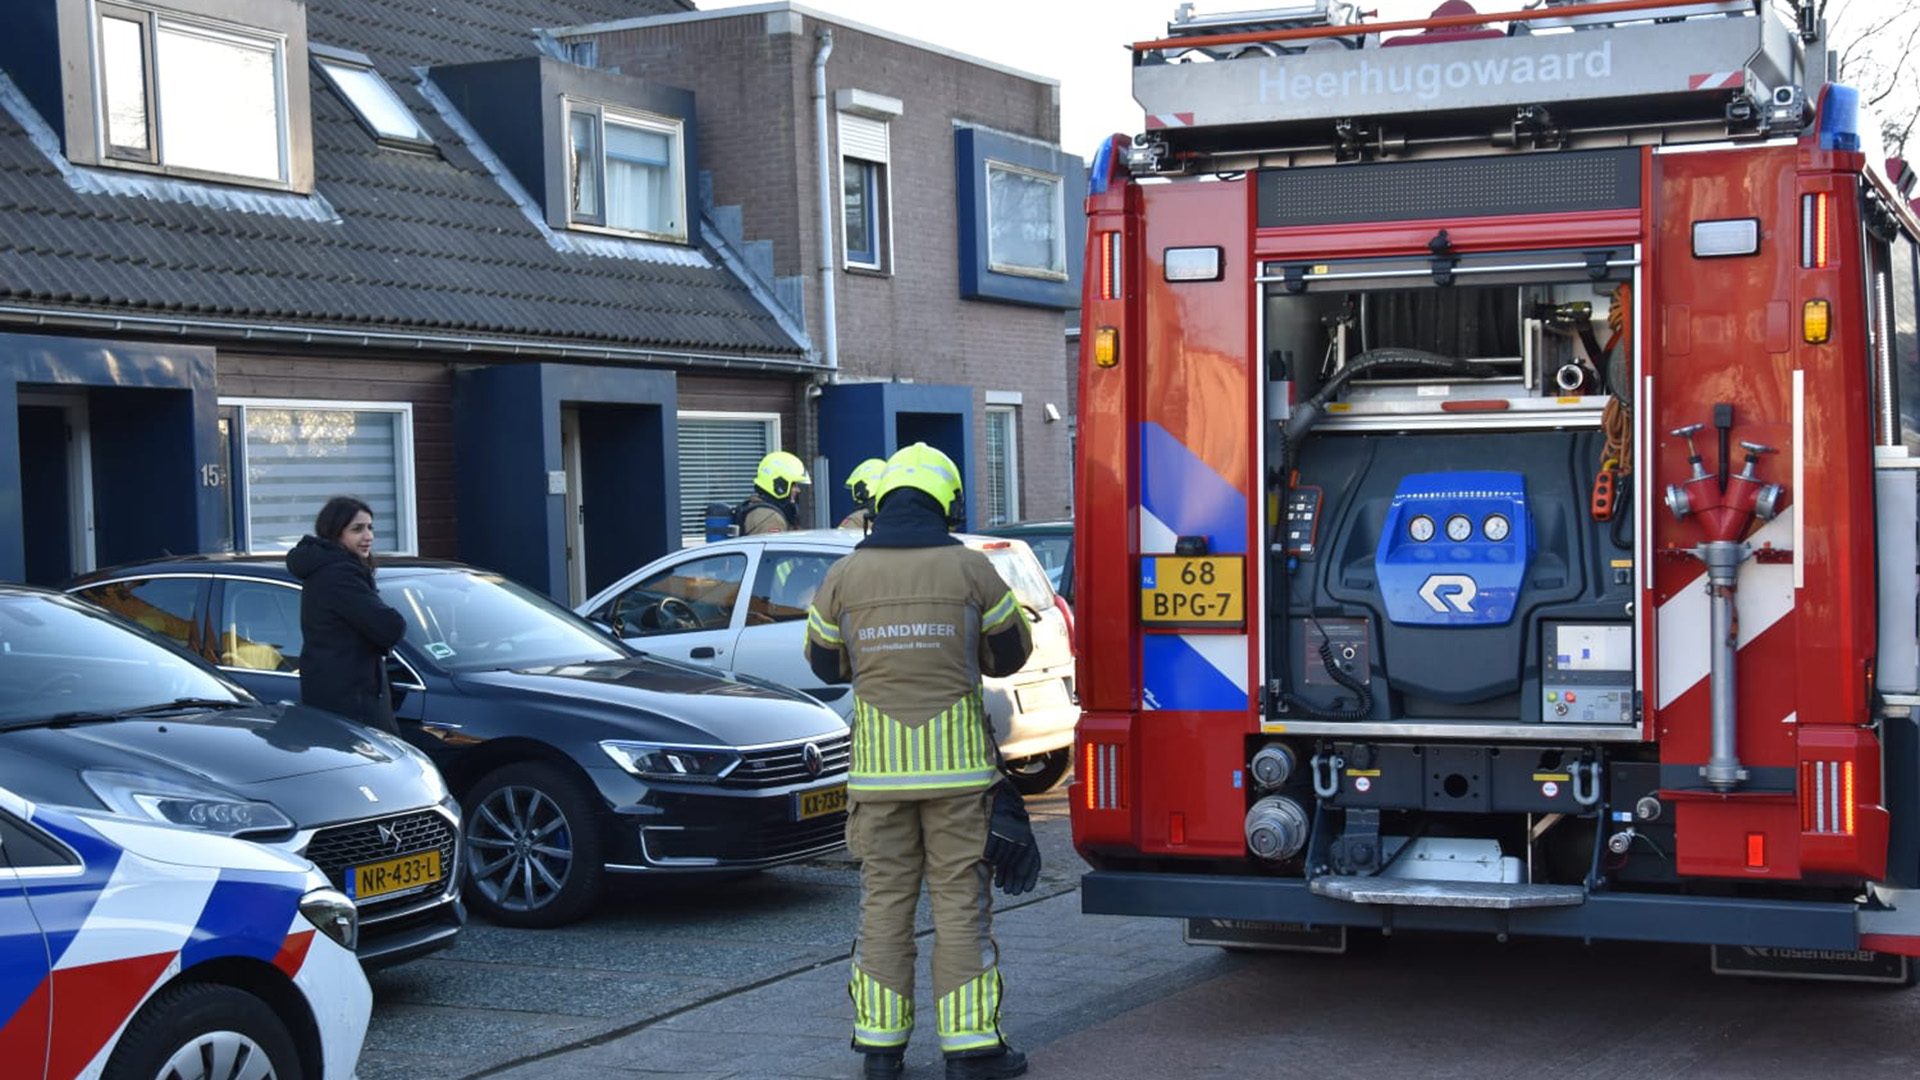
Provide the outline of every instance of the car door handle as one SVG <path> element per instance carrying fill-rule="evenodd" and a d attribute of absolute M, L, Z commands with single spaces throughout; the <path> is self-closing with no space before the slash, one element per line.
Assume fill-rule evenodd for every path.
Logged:
<path fill-rule="evenodd" d="M 710 659 L 715 658 L 718 654 L 718 650 L 710 646 L 698 646 L 691 649 L 689 654 L 691 659 Z"/>

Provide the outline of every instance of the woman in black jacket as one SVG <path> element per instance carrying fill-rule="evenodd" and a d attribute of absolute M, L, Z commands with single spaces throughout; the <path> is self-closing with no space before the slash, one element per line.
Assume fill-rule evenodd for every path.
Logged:
<path fill-rule="evenodd" d="M 365 502 L 348 496 L 331 497 L 316 517 L 314 533 L 303 538 L 286 556 L 287 569 L 303 583 L 300 622 L 304 641 L 299 673 L 302 702 L 396 734 L 384 655 L 405 635 L 405 617 L 382 601 L 374 588 L 372 512 Z"/>

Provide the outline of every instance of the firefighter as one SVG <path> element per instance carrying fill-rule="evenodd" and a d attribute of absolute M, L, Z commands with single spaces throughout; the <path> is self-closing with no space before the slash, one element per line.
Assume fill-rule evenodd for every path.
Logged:
<path fill-rule="evenodd" d="M 944 453 L 919 442 L 894 453 L 873 490 L 877 507 L 871 534 L 832 567 L 808 611 L 807 655 L 813 671 L 827 683 L 853 681 L 853 756 L 849 779 L 848 848 L 861 862 L 863 897 L 850 983 L 855 1015 L 853 1040 L 869 1080 L 899 1077 L 914 1022 L 915 917 L 923 880 L 930 896 L 935 935 L 931 972 L 948 1080 L 989 1080 L 1023 1075 L 1027 1057 L 1007 1044 L 998 1025 L 1002 984 L 990 928 L 990 864 L 1004 890 L 1014 894 L 1032 886 L 1040 867 L 1030 828 L 1001 809 L 1002 792 L 1017 805 L 1018 796 L 999 779 L 993 733 L 982 703 L 981 675 L 1010 676 L 1024 664 L 1032 645 L 1024 610 L 987 558 L 949 535 L 962 505 L 959 471 Z"/>
<path fill-rule="evenodd" d="M 785 451 L 773 451 L 763 457 L 757 469 L 753 491 L 741 507 L 739 536 L 789 531 L 798 527 L 798 510 L 794 499 L 796 486 L 810 484 L 810 478 L 803 464 L 797 456 Z"/>
<path fill-rule="evenodd" d="M 845 481 L 856 507 L 839 524 L 838 528 L 866 531 L 873 516 L 873 488 L 886 467 L 886 461 L 879 458 L 869 458 L 857 465 L 850 473 Z"/>

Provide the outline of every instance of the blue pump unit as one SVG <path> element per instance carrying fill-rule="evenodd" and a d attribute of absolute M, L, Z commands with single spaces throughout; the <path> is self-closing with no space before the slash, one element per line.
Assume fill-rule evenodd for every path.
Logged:
<path fill-rule="evenodd" d="M 1534 550 L 1534 526 L 1528 510 L 1523 474 L 1513 472 L 1474 471 L 1407 475 L 1398 484 L 1379 537 L 1375 559 L 1382 598 L 1389 619 L 1398 624 L 1421 626 L 1498 626 L 1510 623 Z"/>

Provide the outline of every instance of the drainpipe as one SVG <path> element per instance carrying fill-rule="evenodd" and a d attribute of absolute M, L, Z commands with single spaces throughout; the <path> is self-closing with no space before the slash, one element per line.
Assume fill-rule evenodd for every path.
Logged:
<path fill-rule="evenodd" d="M 822 348 L 830 379 L 837 376 L 838 366 L 832 209 L 831 161 L 826 88 L 826 65 L 833 48 L 831 28 L 822 27 L 817 32 L 818 50 L 812 64 L 818 174 L 820 247 L 819 266 L 822 315 Z"/>

